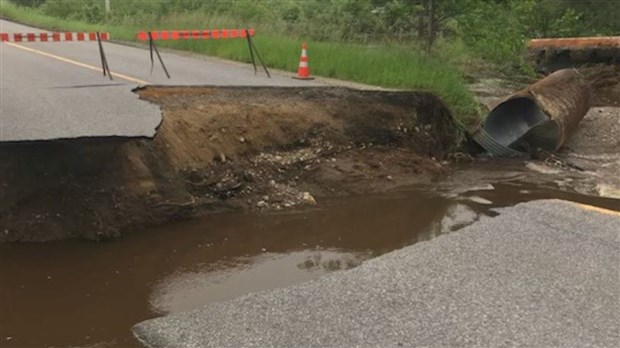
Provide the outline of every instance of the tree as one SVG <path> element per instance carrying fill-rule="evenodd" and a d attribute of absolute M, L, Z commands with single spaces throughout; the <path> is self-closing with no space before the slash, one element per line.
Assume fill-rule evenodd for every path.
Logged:
<path fill-rule="evenodd" d="M 10 1 L 18 5 L 23 6 L 33 7 L 37 7 L 41 5 L 46 1 L 44 0 L 12 0 Z"/>

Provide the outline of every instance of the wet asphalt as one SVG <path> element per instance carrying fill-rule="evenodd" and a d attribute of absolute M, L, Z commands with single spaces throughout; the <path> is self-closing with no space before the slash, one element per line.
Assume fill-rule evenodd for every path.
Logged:
<path fill-rule="evenodd" d="M 333 273 L 317 280 L 286 288 L 250 294 L 230 301 L 139 323 L 133 329 L 137 337 L 149 347 L 354 347 L 443 346 L 549 346 L 610 347 L 620 345 L 620 218 L 618 212 L 599 210 L 560 200 L 540 200 L 497 210 L 499 216 L 487 217 L 457 232 L 401 249 L 368 261 L 352 270 Z"/>

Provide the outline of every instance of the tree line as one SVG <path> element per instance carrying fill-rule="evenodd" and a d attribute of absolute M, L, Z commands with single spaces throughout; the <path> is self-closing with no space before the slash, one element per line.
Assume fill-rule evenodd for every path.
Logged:
<path fill-rule="evenodd" d="M 46 14 L 61 18 L 97 23 L 165 23 L 166 15 L 201 12 L 207 18 L 211 16 L 225 16 L 240 23 L 249 23 L 288 35 L 308 37 L 315 40 L 364 43 L 413 43 L 429 50 L 438 40 L 446 42 L 458 42 L 468 50 L 481 57 L 498 61 L 510 60 L 523 49 L 525 42 L 531 38 L 548 37 L 620 35 L 620 11 L 615 1 L 605 0 L 171 0 L 165 1 L 111 0 L 111 13 L 105 13 L 103 0 L 10 0 L 18 5 L 37 7 Z"/>

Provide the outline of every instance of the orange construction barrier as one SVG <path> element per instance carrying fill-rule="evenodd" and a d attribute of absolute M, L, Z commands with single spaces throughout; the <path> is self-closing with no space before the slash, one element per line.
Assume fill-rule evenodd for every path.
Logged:
<path fill-rule="evenodd" d="M 298 68 L 297 75 L 297 76 L 292 78 L 302 80 L 310 80 L 314 79 L 314 78 L 310 76 L 310 72 L 309 68 L 307 52 L 307 45 L 304 41 L 304 43 L 302 43 L 302 49 Z"/>
<path fill-rule="evenodd" d="M 196 40 L 217 39 L 240 38 L 246 38 L 249 33 L 250 37 L 255 35 L 255 29 L 216 29 L 214 30 L 185 30 L 163 31 L 152 31 L 150 32 L 152 40 Z M 149 32 L 139 32 L 135 35 L 137 39 L 143 41 L 149 41 Z"/>
<path fill-rule="evenodd" d="M 0 32 L 0 41 L 5 42 L 51 42 L 74 41 L 98 41 L 97 34 L 96 32 L 51 32 L 29 33 L 8 33 Z M 109 34 L 106 32 L 101 32 L 99 36 L 99 41 L 109 41 Z"/>

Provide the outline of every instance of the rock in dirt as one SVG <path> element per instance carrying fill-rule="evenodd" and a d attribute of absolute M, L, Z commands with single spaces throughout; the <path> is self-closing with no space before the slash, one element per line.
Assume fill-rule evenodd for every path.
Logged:
<path fill-rule="evenodd" d="M 302 195 L 302 202 L 308 205 L 316 205 L 317 203 L 314 197 L 308 192 L 303 192 Z"/>

